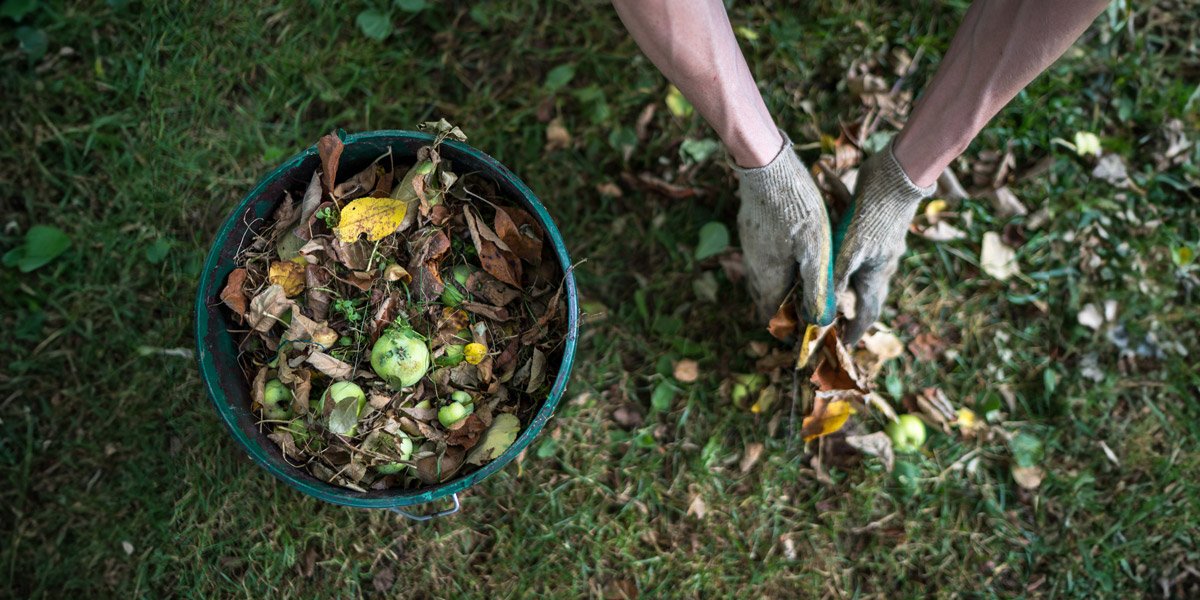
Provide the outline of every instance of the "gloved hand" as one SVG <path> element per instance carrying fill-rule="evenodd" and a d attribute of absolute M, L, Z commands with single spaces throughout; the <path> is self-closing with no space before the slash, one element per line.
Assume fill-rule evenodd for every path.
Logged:
<path fill-rule="evenodd" d="M 896 160 L 892 150 L 893 144 L 889 144 L 886 148 L 868 159 L 860 169 L 853 201 L 850 208 L 840 222 L 835 235 L 835 245 L 838 249 L 834 276 L 839 294 L 852 286 L 857 296 L 855 316 L 847 325 L 843 340 L 852 346 L 877 319 L 887 294 L 889 281 L 896 270 L 899 260 L 906 248 L 905 235 L 919 201 L 933 194 L 936 184 L 924 189 L 918 187 L 912 182 Z"/>
<path fill-rule="evenodd" d="M 790 290 L 798 275 L 800 279 L 799 312 L 804 321 L 824 325 L 831 323 L 835 313 L 832 279 L 831 229 L 821 195 L 809 172 L 794 151 L 790 139 L 784 134 L 782 147 L 776 157 L 764 167 L 745 169 L 733 166 L 740 175 L 738 227 L 749 288 L 761 317 L 765 321 L 776 313 L 785 294 Z"/>

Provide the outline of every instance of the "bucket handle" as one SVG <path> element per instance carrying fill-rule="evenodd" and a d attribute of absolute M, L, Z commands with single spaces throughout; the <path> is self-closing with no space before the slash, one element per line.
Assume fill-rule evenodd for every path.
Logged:
<path fill-rule="evenodd" d="M 424 515 L 415 514 L 399 508 L 393 507 L 388 509 L 414 521 L 426 521 L 455 514 L 461 509 L 461 504 L 457 493 L 453 493 L 452 498 L 454 504 L 452 508 L 442 511 Z"/>

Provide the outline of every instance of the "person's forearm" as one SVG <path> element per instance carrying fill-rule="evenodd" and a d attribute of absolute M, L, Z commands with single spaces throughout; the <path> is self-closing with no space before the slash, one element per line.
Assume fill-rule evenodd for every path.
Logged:
<path fill-rule="evenodd" d="M 896 159 L 915 184 L 922 187 L 931 185 L 948 165 L 961 154 L 980 131 L 1016 94 L 1067 50 L 1107 4 L 1109 0 L 976 0 L 970 7 L 933 79 L 916 105 L 894 146 Z"/>
<path fill-rule="evenodd" d="M 719 135 L 735 161 L 743 167 L 757 167 L 765 164 L 778 154 L 783 141 L 769 113 L 737 43 L 721 0 L 611 0 L 619 16 L 644 53 L 683 94 Z"/>

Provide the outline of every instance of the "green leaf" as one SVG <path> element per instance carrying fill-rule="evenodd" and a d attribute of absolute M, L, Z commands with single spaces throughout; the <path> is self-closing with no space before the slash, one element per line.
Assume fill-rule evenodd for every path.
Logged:
<path fill-rule="evenodd" d="M 638 139 L 634 130 L 627 127 L 616 127 L 610 133 L 608 137 L 608 142 L 611 147 L 617 150 L 623 150 L 636 147 L 638 143 Z"/>
<path fill-rule="evenodd" d="M 368 9 L 360 12 L 356 19 L 356 23 L 360 30 L 369 38 L 373 40 L 381 41 L 389 37 L 392 32 L 393 28 L 390 17 L 387 15 L 375 10 Z"/>
<path fill-rule="evenodd" d="M 27 230 L 23 245 L 13 249 L 6 253 L 3 259 L 4 266 L 17 266 L 21 272 L 29 272 L 41 267 L 55 259 L 69 248 L 71 244 L 70 238 L 60 228 L 42 225 L 36 225 Z"/>
<path fill-rule="evenodd" d="M 1020 433 L 1010 441 L 1010 448 L 1015 462 L 1018 467 L 1032 467 L 1040 463 L 1044 455 L 1044 451 L 1042 443 L 1039 439 L 1029 434 L 1024 433 Z"/>
<path fill-rule="evenodd" d="M 5 0 L 0 6 L 0 17 L 7 17 L 18 22 L 31 12 L 37 9 L 38 2 L 35 0 Z"/>
<path fill-rule="evenodd" d="M 556 449 L 556 443 L 554 439 L 549 439 L 538 447 L 536 454 L 537 458 L 544 459 L 554 456 Z"/>
<path fill-rule="evenodd" d="M 356 427 L 358 419 L 358 407 L 359 399 L 355 396 L 351 395 L 337 402 L 329 417 L 329 430 L 334 433 L 342 435 L 352 435 Z"/>
<path fill-rule="evenodd" d="M 668 382 L 662 381 L 653 389 L 651 400 L 651 406 L 654 411 L 669 411 L 676 394 L 676 389 Z"/>
<path fill-rule="evenodd" d="M 573 78 L 575 74 L 574 64 L 566 63 L 553 68 L 547 73 L 544 83 L 544 87 L 550 91 L 556 91 L 566 86 Z"/>
<path fill-rule="evenodd" d="M 401 10 L 410 13 L 417 13 L 427 8 L 427 4 L 426 0 L 394 0 L 394 5 Z"/>
<path fill-rule="evenodd" d="M 20 49 L 28 55 L 30 61 L 36 61 L 46 54 L 48 46 L 48 39 L 46 33 L 42 30 L 30 27 L 21 27 L 16 30 L 15 34 L 20 44 Z"/>
<path fill-rule="evenodd" d="M 469 11 L 469 15 L 473 21 L 474 21 L 479 25 L 485 27 L 489 25 L 490 21 L 490 17 L 485 7 L 479 4 L 474 4 Z"/>
<path fill-rule="evenodd" d="M 147 261 L 151 264 L 159 264 L 163 262 L 169 253 L 171 246 L 170 240 L 160 238 L 146 248 L 145 253 Z"/>
<path fill-rule="evenodd" d="M 696 260 L 703 260 L 720 253 L 728 247 L 730 240 L 730 236 L 728 230 L 724 224 L 715 221 L 707 223 L 700 228 L 699 235 L 699 240 L 695 252 L 695 256 Z"/>
<path fill-rule="evenodd" d="M 708 159 L 719 150 L 720 144 L 715 140 L 706 138 L 701 140 L 686 139 L 681 143 L 679 152 L 682 160 L 686 163 L 699 163 Z"/>

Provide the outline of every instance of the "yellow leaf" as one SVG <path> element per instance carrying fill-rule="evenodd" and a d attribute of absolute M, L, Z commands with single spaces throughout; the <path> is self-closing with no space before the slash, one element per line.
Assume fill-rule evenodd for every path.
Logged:
<path fill-rule="evenodd" d="M 927 203 L 924 212 L 926 218 L 932 222 L 936 221 L 940 213 L 947 211 L 948 206 L 946 201 L 939 199 L 934 199 Z"/>
<path fill-rule="evenodd" d="M 798 369 L 805 367 L 811 358 L 817 346 L 817 342 L 821 340 L 826 328 L 817 325 L 809 324 L 806 328 L 800 348 L 799 357 L 795 367 Z"/>
<path fill-rule="evenodd" d="M 754 41 L 759 39 L 759 34 L 753 30 L 743 26 L 740 26 L 734 29 L 738 36 L 750 41 Z"/>
<path fill-rule="evenodd" d="M 838 400 L 829 403 L 821 415 L 811 415 L 805 418 L 802 424 L 802 431 L 811 431 L 817 428 L 819 423 L 819 430 L 804 436 L 804 442 L 836 432 L 844 426 L 850 415 L 855 412 L 848 401 Z"/>
<path fill-rule="evenodd" d="M 269 265 L 268 281 L 272 284 L 280 285 L 283 289 L 285 296 L 293 297 L 303 292 L 305 285 L 305 267 L 301 264 L 291 261 L 275 261 Z"/>
<path fill-rule="evenodd" d="M 487 348 L 484 344 L 476 343 L 468 343 L 464 349 L 464 356 L 467 363 L 474 365 L 479 364 L 484 358 L 487 352 Z"/>
<path fill-rule="evenodd" d="M 365 233 L 367 241 L 378 241 L 393 233 L 403 221 L 407 211 L 407 202 L 398 199 L 369 197 L 355 200 L 351 202 L 341 210 L 340 220 L 335 232 L 341 241 L 352 242 L 358 239 L 359 235 Z"/>
<path fill-rule="evenodd" d="M 668 94 L 665 101 L 671 113 L 677 117 L 689 117 L 693 112 L 693 107 L 689 101 L 685 98 L 677 87 L 671 85 L 668 90 Z"/>

